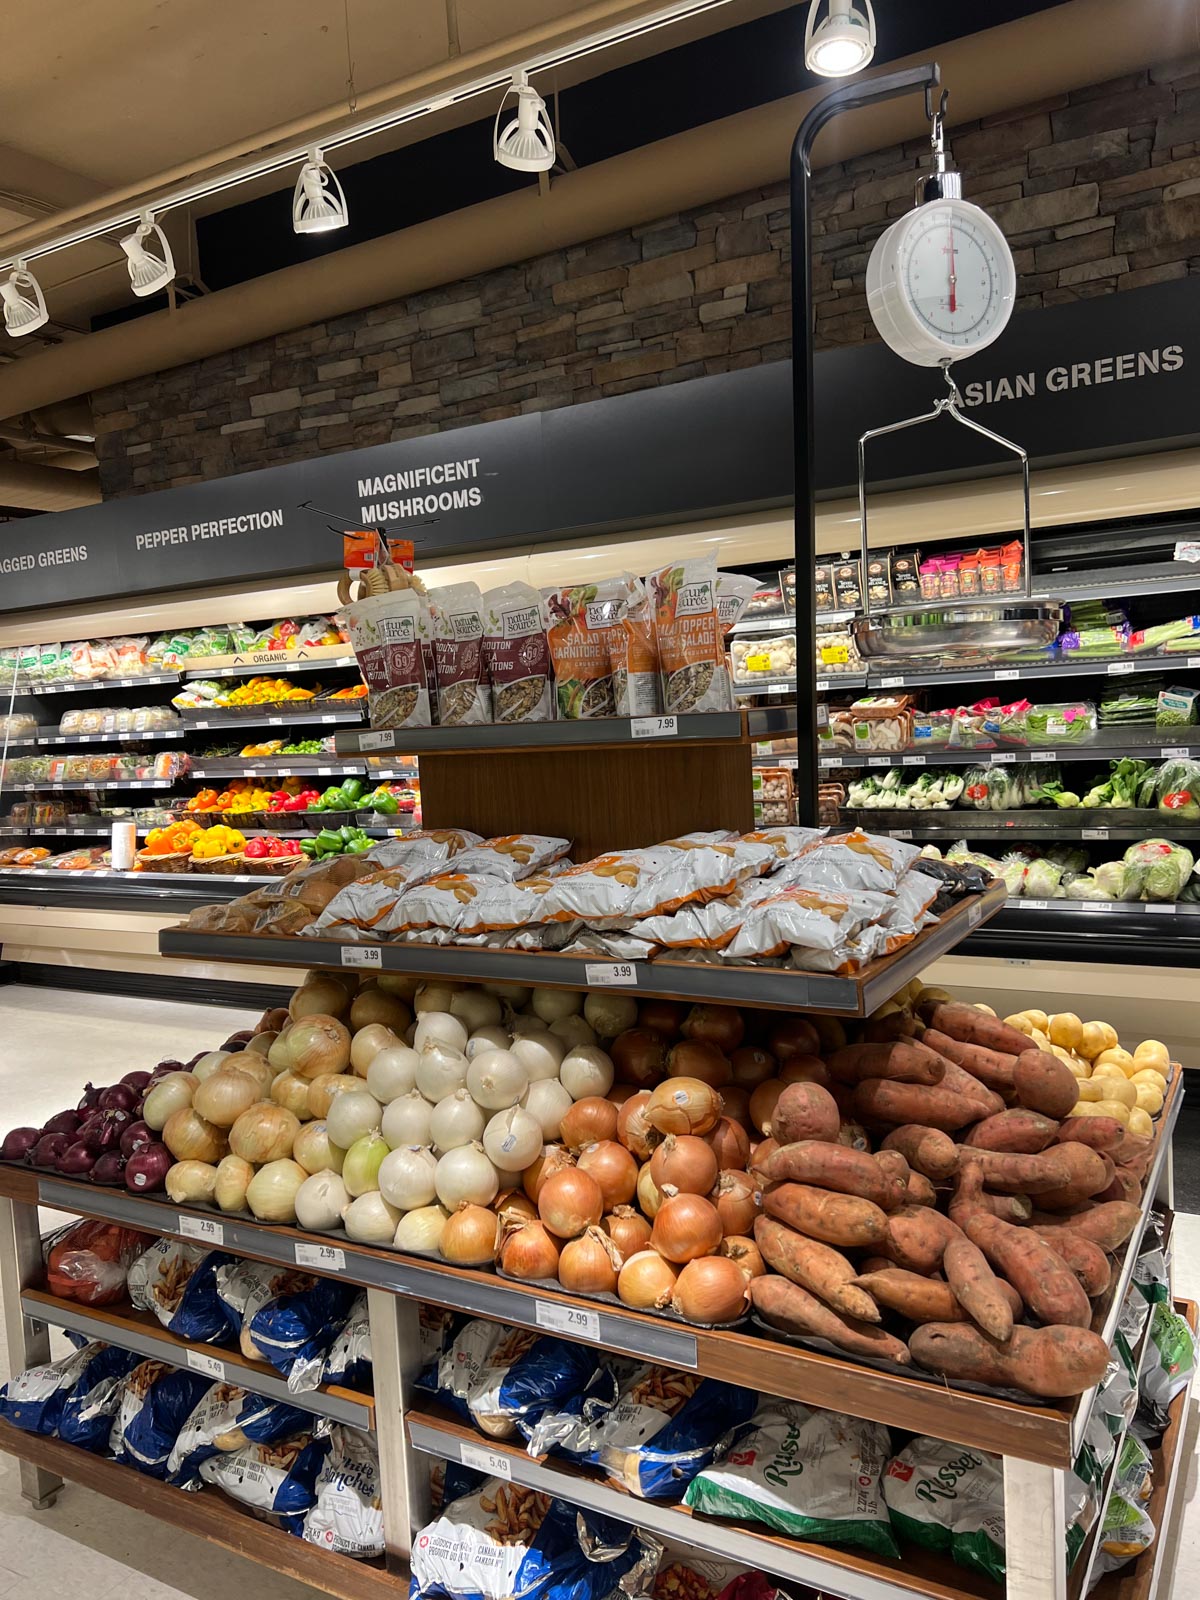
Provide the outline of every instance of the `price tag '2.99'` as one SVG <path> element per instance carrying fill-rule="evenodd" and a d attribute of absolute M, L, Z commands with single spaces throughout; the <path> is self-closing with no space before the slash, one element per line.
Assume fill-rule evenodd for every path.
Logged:
<path fill-rule="evenodd" d="M 637 986 L 637 967 L 629 961 L 609 964 L 585 963 L 585 982 L 588 987 L 617 986 Z"/>
<path fill-rule="evenodd" d="M 382 969 L 382 950 L 380 946 L 344 946 L 341 951 L 341 965 L 347 967 Z"/>
<path fill-rule="evenodd" d="M 180 1218 L 178 1231 L 181 1235 L 218 1248 L 224 1245 L 224 1232 L 222 1224 L 208 1218 L 184 1216 Z"/>
<path fill-rule="evenodd" d="M 583 1338 L 598 1342 L 600 1338 L 599 1313 L 575 1306 L 537 1300 L 535 1314 L 538 1326 L 549 1331 Z"/>
<path fill-rule="evenodd" d="M 294 1247 L 296 1265 L 326 1272 L 341 1272 L 345 1270 L 345 1255 L 343 1250 L 329 1245 L 321 1244 L 310 1244 L 297 1242 Z"/>

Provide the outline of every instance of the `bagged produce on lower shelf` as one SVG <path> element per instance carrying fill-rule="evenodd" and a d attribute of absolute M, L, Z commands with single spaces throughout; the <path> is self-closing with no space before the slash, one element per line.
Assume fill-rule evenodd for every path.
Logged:
<path fill-rule="evenodd" d="M 95 1453 L 108 1450 L 113 1420 L 118 1411 L 124 1380 L 139 1362 L 137 1354 L 115 1346 L 93 1345 L 94 1355 L 67 1396 L 58 1424 L 58 1436 L 64 1441 Z"/>
<path fill-rule="evenodd" d="M 85 1220 L 73 1224 L 52 1237 L 46 1250 L 47 1288 L 57 1296 L 93 1306 L 111 1304 L 124 1298 L 129 1270 L 152 1242 L 152 1236 L 108 1222 Z"/>
<path fill-rule="evenodd" d="M 188 1340 L 228 1343 L 231 1333 L 225 1311 L 217 1292 L 217 1272 L 233 1260 L 230 1256 L 164 1237 L 142 1253 L 129 1269 L 128 1290 L 134 1308 L 151 1311 L 168 1331 Z"/>
<path fill-rule="evenodd" d="M 169 1475 L 168 1464 L 172 1449 L 186 1420 L 210 1385 L 210 1380 L 155 1360 L 146 1360 L 135 1367 L 124 1381 L 109 1441 L 109 1452 L 118 1461 L 155 1478 L 164 1479 Z"/>
<path fill-rule="evenodd" d="M 1168 1423 L 1168 1404 L 1187 1386 L 1195 1369 L 1197 1360 L 1197 1339 L 1186 1319 L 1167 1304 L 1160 1302 L 1153 1304 L 1147 1337 L 1149 1342 L 1139 1380 L 1140 1394 L 1133 1426 L 1143 1440 L 1156 1443 Z"/>
<path fill-rule="evenodd" d="M 597 1367 L 598 1354 L 575 1342 L 547 1337 L 483 1320 L 472 1320 L 463 1327 L 434 1363 L 422 1373 L 417 1386 L 460 1414 L 493 1438 L 513 1438 L 519 1430 L 528 1434 L 548 1408 L 557 1407 L 583 1391 Z"/>
<path fill-rule="evenodd" d="M 1101 1529 L 1099 1550 L 1093 1572 L 1093 1582 L 1106 1573 L 1116 1570 L 1149 1549 L 1156 1536 L 1156 1529 L 1141 1500 L 1128 1498 L 1115 1488 L 1105 1510 Z"/>
<path fill-rule="evenodd" d="M 50 1436 L 58 1431 L 67 1403 L 80 1385 L 86 1394 L 99 1382 L 114 1376 L 123 1377 L 137 1362 L 135 1355 L 122 1360 L 125 1354 L 99 1343 L 88 1343 L 60 1360 L 30 1368 L 13 1376 L 0 1391 L 0 1419 L 25 1432 Z M 107 1442 L 108 1427 L 103 1433 Z"/>
<path fill-rule="evenodd" d="M 887 1429 L 878 1424 L 771 1398 L 763 1401 L 751 1423 L 734 1434 L 717 1460 L 694 1477 L 683 1500 L 698 1512 L 765 1524 L 774 1531 L 807 1541 L 865 1548 L 882 1555 L 899 1556 L 880 1484 L 891 1446 Z"/>
<path fill-rule="evenodd" d="M 311 1422 L 311 1416 L 298 1408 L 276 1402 L 228 1383 L 219 1382 L 211 1385 L 201 1396 L 176 1437 L 168 1458 L 167 1469 L 171 1481 L 183 1487 L 193 1487 L 200 1482 L 199 1468 L 210 1456 L 238 1450 L 251 1443 L 269 1443 L 302 1430 Z"/>
<path fill-rule="evenodd" d="M 296 1535 L 302 1535 L 304 1518 L 315 1502 L 317 1475 L 331 1447 L 328 1436 L 305 1431 L 268 1443 L 251 1442 L 234 1451 L 211 1456 L 200 1465 L 201 1480 L 223 1490 L 226 1494 Z"/>
<path fill-rule="evenodd" d="M 320 1379 L 320 1383 L 370 1389 L 373 1373 L 367 1296 L 365 1292 L 360 1292 L 355 1298 L 344 1325 L 331 1344 L 325 1357 Z"/>
<path fill-rule="evenodd" d="M 347 1426 L 335 1425 L 329 1430 L 330 1447 L 315 1481 L 315 1500 L 304 1518 L 303 1537 L 307 1542 L 342 1555 L 366 1560 L 384 1554 L 385 1546 L 378 1453 L 373 1436 Z"/>
<path fill-rule="evenodd" d="M 681 1558 L 664 1556 L 650 1591 L 653 1600 L 735 1600 L 744 1600 L 742 1592 L 737 1586 L 745 1581 L 760 1578 L 759 1574 L 747 1574 L 734 1563 L 704 1554 L 697 1554 Z M 749 1600 L 766 1600 L 761 1590 L 751 1589 Z"/>

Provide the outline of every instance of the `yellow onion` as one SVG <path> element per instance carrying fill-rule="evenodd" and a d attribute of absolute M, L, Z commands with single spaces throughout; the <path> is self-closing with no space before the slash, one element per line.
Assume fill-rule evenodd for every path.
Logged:
<path fill-rule="evenodd" d="M 362 1026 L 353 1034 L 350 1047 L 350 1064 L 353 1072 L 361 1079 L 365 1079 L 370 1065 L 376 1055 L 387 1049 L 403 1045 L 402 1038 L 380 1022 Z M 362 999 L 361 994 L 355 1002 Z"/>
<path fill-rule="evenodd" d="M 624 1259 L 649 1248 L 651 1233 L 650 1223 L 631 1205 L 621 1205 L 603 1219 L 602 1226 L 614 1243 Z"/>
<path fill-rule="evenodd" d="M 558 1276 L 559 1258 L 558 1244 L 539 1220 L 505 1223 L 502 1215 L 502 1236 L 497 1256 L 499 1267 L 509 1276 L 525 1282 L 553 1279 Z"/>
<path fill-rule="evenodd" d="M 765 1275 L 767 1269 L 757 1245 L 752 1238 L 744 1236 L 727 1236 L 722 1241 L 717 1251 L 717 1256 L 726 1256 L 735 1261 L 749 1279 Z"/>
<path fill-rule="evenodd" d="M 634 1197 L 638 1175 L 638 1165 L 631 1153 L 613 1139 L 587 1145 L 578 1155 L 578 1170 L 591 1176 L 600 1186 L 604 1211 L 608 1211 L 617 1205 L 628 1203 Z"/>
<path fill-rule="evenodd" d="M 749 1116 L 750 1090 L 736 1084 L 729 1084 L 721 1091 L 724 1102 L 723 1117 L 743 1127 L 748 1132 L 753 1131 Z"/>
<path fill-rule="evenodd" d="M 293 1159 L 311 1175 L 326 1170 L 341 1174 L 346 1152 L 330 1140 L 325 1121 L 313 1121 L 304 1125 L 295 1137 L 292 1154 Z"/>
<path fill-rule="evenodd" d="M 618 1277 L 617 1294 L 623 1304 L 636 1309 L 662 1308 L 670 1303 L 678 1276 L 678 1270 L 654 1250 L 648 1249 L 637 1253 L 624 1262 Z"/>
<path fill-rule="evenodd" d="M 749 1091 L 776 1075 L 777 1066 L 774 1056 L 760 1047 L 743 1045 L 733 1051 L 730 1057 L 733 1084 Z"/>
<path fill-rule="evenodd" d="M 246 1209 L 246 1190 L 254 1175 L 254 1168 L 242 1158 L 232 1154 L 224 1156 L 216 1168 L 216 1176 L 213 1199 L 223 1212 L 238 1212 Z"/>
<path fill-rule="evenodd" d="M 492 1203 L 492 1208 L 499 1216 L 503 1225 L 513 1222 L 528 1222 L 537 1220 L 537 1206 L 519 1189 L 510 1189 L 500 1193 Z"/>
<path fill-rule="evenodd" d="M 589 1226 L 581 1236 L 570 1241 L 563 1246 L 559 1261 L 559 1281 L 567 1291 L 587 1294 L 610 1293 L 615 1291 L 622 1260 L 621 1254 L 613 1242 L 599 1227 Z"/>
<path fill-rule="evenodd" d="M 652 1247 L 668 1260 L 680 1264 L 714 1252 L 722 1239 L 722 1227 L 716 1207 L 704 1197 L 687 1194 L 679 1194 L 666 1198 L 656 1214 L 652 1231 Z"/>
<path fill-rule="evenodd" d="M 781 1147 L 774 1138 L 767 1137 L 754 1146 L 752 1152 L 747 1169 L 751 1175 L 766 1179 L 766 1168 L 771 1156 Z"/>
<path fill-rule="evenodd" d="M 288 1110 L 298 1118 L 310 1116 L 310 1087 L 309 1082 L 290 1071 L 285 1071 L 275 1078 L 270 1090 L 270 1100 Z"/>
<path fill-rule="evenodd" d="M 561 1119 L 559 1137 L 569 1149 L 576 1150 L 590 1144 L 615 1139 L 618 1119 L 618 1108 L 609 1099 L 598 1096 L 587 1096 L 573 1103 Z"/>
<path fill-rule="evenodd" d="M 640 1002 L 638 1012 L 638 1026 L 642 1029 L 650 1030 L 668 1039 L 673 1039 L 679 1034 L 682 1022 L 689 1008 L 680 1002 L 664 999 L 652 998 Z"/>
<path fill-rule="evenodd" d="M 743 1315 L 748 1305 L 748 1279 L 737 1263 L 727 1257 L 716 1255 L 688 1261 L 679 1275 L 671 1302 L 672 1308 L 688 1322 L 708 1325 L 730 1323 Z"/>
<path fill-rule="evenodd" d="M 719 1170 L 744 1170 L 750 1157 L 751 1141 L 746 1129 L 728 1116 L 723 1116 L 712 1131 L 704 1136 L 704 1141 L 712 1150 Z"/>
<path fill-rule="evenodd" d="M 526 1169 L 522 1177 L 522 1185 L 527 1196 L 536 1204 L 542 1186 L 548 1178 L 558 1172 L 574 1165 L 574 1157 L 560 1144 L 548 1144 L 543 1146 L 541 1156 Z"/>
<path fill-rule="evenodd" d="M 410 1007 L 402 999 L 383 990 L 375 984 L 360 990 L 351 1003 L 349 1023 L 352 1030 L 356 1035 L 372 1027 L 384 1028 L 399 1037 L 411 1025 L 413 1018 Z"/>
<path fill-rule="evenodd" d="M 261 1054 L 265 1061 L 268 1056 L 271 1047 L 278 1035 L 277 1031 L 263 1031 L 255 1034 L 246 1046 L 246 1053 L 254 1053 Z"/>
<path fill-rule="evenodd" d="M 711 1130 L 722 1116 L 723 1099 L 710 1083 L 680 1075 L 660 1084 L 652 1091 L 645 1111 L 647 1122 L 661 1134 L 702 1134 Z"/>
<path fill-rule="evenodd" d="M 253 1078 L 259 1086 L 259 1098 L 267 1097 L 271 1085 L 277 1075 L 276 1069 L 272 1068 L 264 1055 L 248 1047 L 246 1051 L 229 1054 L 218 1069 L 217 1075 L 240 1070 Z"/>
<path fill-rule="evenodd" d="M 684 1039 L 675 1044 L 668 1053 L 667 1064 L 668 1075 L 673 1078 L 697 1079 L 718 1089 L 732 1081 L 732 1069 L 727 1058 L 716 1045 L 706 1040 L 692 1040 Z"/>
<path fill-rule="evenodd" d="M 788 1015 L 781 1018 L 772 1025 L 766 1041 L 766 1047 L 781 1064 L 797 1055 L 817 1055 L 821 1048 L 819 1034 L 811 1019 L 796 1015 Z"/>
<path fill-rule="evenodd" d="M 696 1004 L 691 1007 L 681 1026 L 681 1031 L 686 1039 L 711 1043 L 721 1052 L 727 1055 L 741 1044 L 745 1030 L 744 1018 L 736 1007 L 716 1004 Z"/>
<path fill-rule="evenodd" d="M 162 1130 L 162 1141 L 178 1162 L 192 1160 L 215 1164 L 228 1152 L 228 1146 L 224 1132 L 199 1115 L 192 1107 L 188 1106 L 172 1113 Z"/>
<path fill-rule="evenodd" d="M 636 1189 L 636 1197 L 638 1205 L 645 1216 L 651 1219 L 655 1217 L 665 1198 L 654 1181 L 649 1162 L 645 1162 L 639 1171 Z"/>
<path fill-rule="evenodd" d="M 244 1111 L 260 1101 L 262 1092 L 258 1083 L 250 1074 L 236 1070 L 223 1070 L 214 1074 L 198 1086 L 192 1105 L 197 1113 L 216 1126 L 222 1128 L 231 1128 Z"/>
<path fill-rule="evenodd" d="M 582 1234 L 588 1226 L 599 1223 L 604 1210 L 603 1193 L 597 1180 L 576 1168 L 567 1168 L 555 1173 L 541 1185 L 537 1201 L 540 1220 L 557 1238 L 570 1239 Z"/>
<path fill-rule="evenodd" d="M 198 1084 L 192 1074 L 180 1071 L 164 1075 L 146 1095 L 141 1116 L 155 1132 L 161 1132 L 170 1116 L 177 1110 L 184 1109 L 191 1105 Z"/>
<path fill-rule="evenodd" d="M 660 1191 L 669 1185 L 679 1192 L 708 1196 L 717 1181 L 719 1169 L 716 1155 L 708 1142 L 699 1136 L 669 1134 L 653 1153 L 649 1163 L 652 1180 Z"/>
<path fill-rule="evenodd" d="M 316 971 L 309 975 L 304 984 L 293 993 L 289 1003 L 288 1012 L 293 1022 L 315 1014 L 342 1017 L 348 1013 L 351 992 L 346 982 L 331 973 Z"/>
<path fill-rule="evenodd" d="M 750 1118 L 755 1129 L 769 1136 L 771 1131 L 771 1123 L 778 1101 L 786 1086 L 781 1080 L 776 1078 L 759 1085 L 750 1095 Z"/>
<path fill-rule="evenodd" d="M 725 1234 L 739 1236 L 750 1234 L 762 1208 L 762 1195 L 757 1181 L 744 1171 L 724 1170 L 720 1174 L 712 1196 Z"/>
<path fill-rule="evenodd" d="M 294 1023 L 287 1036 L 291 1070 L 299 1076 L 310 1080 L 324 1073 L 343 1073 L 349 1068 L 351 1037 L 349 1030 L 335 1016 L 324 1014 L 311 1014 Z"/>
<path fill-rule="evenodd" d="M 646 1113 L 651 1097 L 650 1090 L 641 1090 L 632 1094 L 619 1108 L 616 1137 L 640 1162 L 647 1161 L 663 1136 L 648 1122 Z"/>
<path fill-rule="evenodd" d="M 797 1082 L 812 1082 L 828 1089 L 834 1081 L 827 1067 L 820 1057 L 799 1054 L 791 1057 L 781 1065 L 778 1076 L 781 1083 L 785 1085 Z"/>
<path fill-rule="evenodd" d="M 302 1079 L 295 1080 L 306 1085 L 305 1111 L 301 1111 L 287 1099 L 278 1101 L 303 1119 L 305 1114 L 319 1120 L 327 1117 L 332 1100 L 337 1094 L 352 1090 L 362 1090 L 363 1078 L 352 1074 L 330 1074 L 320 1075 L 311 1081 Z"/>
<path fill-rule="evenodd" d="M 296 1221 L 295 1199 L 298 1191 L 309 1175 L 299 1164 L 289 1159 L 275 1159 L 267 1162 L 255 1174 L 246 1191 L 247 1204 L 254 1216 L 265 1222 L 286 1223 Z"/>
<path fill-rule="evenodd" d="M 453 1264 L 464 1266 L 480 1266 L 493 1263 L 496 1251 L 498 1220 L 494 1212 L 483 1206 L 464 1201 L 451 1215 L 444 1225 L 440 1241 L 440 1250 L 444 1259 Z"/>
<path fill-rule="evenodd" d="M 660 1081 L 666 1074 L 666 1047 L 662 1035 L 643 1027 L 627 1029 L 613 1041 L 610 1052 L 617 1080 L 638 1087 L 650 1087 Z"/>
<path fill-rule="evenodd" d="M 212 1202 L 218 1175 L 216 1167 L 210 1163 L 194 1160 L 185 1160 L 174 1164 L 166 1173 L 165 1186 L 168 1197 L 177 1205 Z"/>
<path fill-rule="evenodd" d="M 299 1119 L 292 1113 L 274 1102 L 264 1101 L 257 1104 L 239 1116 L 230 1130 L 229 1145 L 233 1152 L 257 1167 L 290 1157 L 300 1125 Z"/>

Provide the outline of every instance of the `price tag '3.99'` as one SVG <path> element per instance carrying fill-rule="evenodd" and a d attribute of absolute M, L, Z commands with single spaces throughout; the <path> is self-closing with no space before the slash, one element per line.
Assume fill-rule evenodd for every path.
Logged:
<path fill-rule="evenodd" d="M 537 1300 L 535 1314 L 538 1326 L 549 1331 L 574 1336 L 599 1342 L 600 1338 L 599 1313 L 575 1306 Z"/>
<path fill-rule="evenodd" d="M 345 967 L 382 969 L 382 950 L 380 946 L 348 946 L 341 949 L 341 964 Z"/>
<path fill-rule="evenodd" d="M 342 1249 L 322 1244 L 309 1244 L 297 1242 L 294 1247 L 296 1265 L 326 1272 L 341 1272 L 345 1270 L 345 1255 Z"/>
<path fill-rule="evenodd" d="M 224 1232 L 222 1224 L 208 1218 L 184 1216 L 180 1218 L 178 1231 L 181 1235 L 218 1248 L 224 1245 Z"/>
<path fill-rule="evenodd" d="M 585 963 L 585 982 L 588 987 L 615 986 L 637 986 L 637 973 L 635 965 L 629 962 L 608 964 Z"/>

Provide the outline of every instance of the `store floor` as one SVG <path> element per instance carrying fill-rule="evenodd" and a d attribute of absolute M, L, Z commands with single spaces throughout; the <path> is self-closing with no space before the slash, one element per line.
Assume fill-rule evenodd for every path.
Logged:
<path fill-rule="evenodd" d="M 95 1600 L 222 1600 L 250 1584 L 257 1600 L 311 1600 L 313 1590 L 165 1526 L 85 1489 L 68 1484 L 51 1509 L 36 1513 L 21 1497 L 16 1461 L 0 1454 L 0 1600 L 59 1600 L 76 1585 Z M 113 1081 L 129 1070 L 151 1067 L 164 1056 L 186 1060 L 201 1049 L 217 1047 L 230 1032 L 253 1023 L 252 1014 L 228 1009 L 10 986 L 0 988 L 0 1131 L 19 1124 L 35 1124 L 75 1101 L 86 1080 Z M 1200 1199 L 1200 1083 L 1190 1112 L 1185 1105 L 1175 1149 L 1178 1215 L 1174 1235 L 1176 1292 L 1200 1299 Z M 1200 1567 L 1200 1411 L 1193 1405 L 1185 1447 L 1186 1479 L 1180 1486 L 1166 1571 L 1193 1575 Z M 1165 1584 L 1154 1600 L 1171 1600 Z M 1179 1582 L 1178 1600 L 1189 1590 Z"/>

